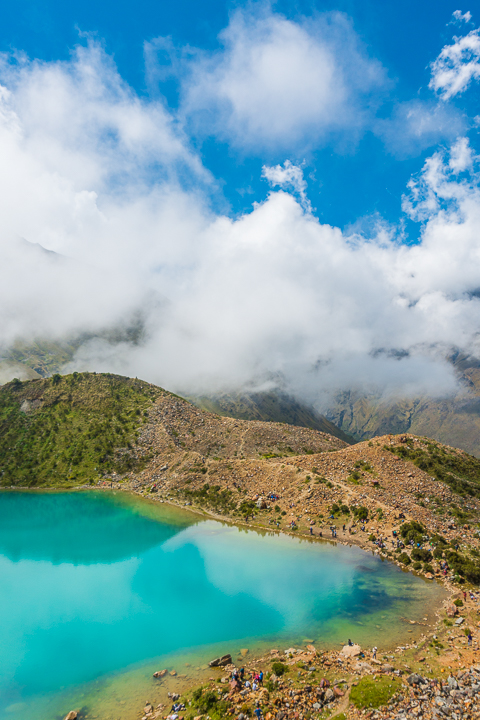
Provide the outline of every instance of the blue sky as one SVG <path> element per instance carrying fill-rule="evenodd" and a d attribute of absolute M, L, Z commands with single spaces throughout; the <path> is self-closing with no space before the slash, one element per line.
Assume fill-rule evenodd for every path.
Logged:
<path fill-rule="evenodd" d="M 278 148 L 247 149 L 232 145 L 227 139 L 196 132 L 191 139 L 205 165 L 218 180 L 219 186 L 212 200 L 215 206 L 233 214 L 248 211 L 253 202 L 264 198 L 269 188 L 261 176 L 262 163 L 281 163 L 286 159 L 304 163 L 304 173 L 309 179 L 309 196 L 318 216 L 323 221 L 344 228 L 356 223 L 367 229 L 372 214 L 377 213 L 389 222 L 397 223 L 401 216 L 401 198 L 411 174 L 418 172 L 433 147 L 448 142 L 460 127 L 465 112 L 472 116 L 480 112 L 475 89 L 462 96 L 456 118 L 450 103 L 451 117 L 422 139 L 403 149 L 383 139 L 367 123 L 352 143 L 330 139 L 309 143 L 304 148 L 284 143 Z M 145 77 L 145 44 L 160 36 L 169 36 L 178 48 L 188 46 L 212 53 L 222 50 L 219 35 L 239 8 L 255 8 L 255 5 L 207 0 L 201 4 L 185 0 L 174 2 L 70 2 L 25 0 L 20 3 L 2 5 L 0 12 L 0 47 L 4 52 L 23 51 L 30 57 L 50 61 L 68 59 L 73 47 L 80 42 L 79 33 L 93 33 L 113 58 L 121 75 L 139 95 L 161 94 L 172 108 L 177 108 L 179 77 L 151 86 Z M 399 104 L 416 101 L 435 104 L 435 95 L 428 87 L 430 76 L 429 65 L 460 28 L 449 23 L 459 3 L 446 1 L 402 2 L 349 0 L 333 2 L 278 2 L 271 5 L 273 11 L 293 22 L 302 22 L 328 12 L 342 12 L 349 18 L 367 57 L 377 60 L 385 72 L 385 82 L 375 92 L 376 116 L 385 119 L 391 118 Z M 417 241 L 419 232 L 417 225 L 406 220 L 408 241 Z M 468 134 L 474 144 L 478 135 Z"/>
<path fill-rule="evenodd" d="M 279 385 L 321 407 L 338 390 L 356 388 L 407 395 L 444 395 L 459 390 L 448 356 L 456 349 L 480 357 L 480 158 L 479 143 L 480 19 L 470 7 L 448 2 L 224 3 L 180 3 L 25 2 L 0 8 L 0 354 L 17 341 L 87 337 L 66 370 L 114 371 L 143 378 L 184 394 Z M 142 342 L 133 345 L 126 330 L 142 322 Z"/>

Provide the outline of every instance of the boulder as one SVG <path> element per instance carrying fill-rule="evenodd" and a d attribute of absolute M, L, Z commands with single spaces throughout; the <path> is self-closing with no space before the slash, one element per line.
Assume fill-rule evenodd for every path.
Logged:
<path fill-rule="evenodd" d="M 450 690 L 454 690 L 458 689 L 458 683 L 456 680 L 453 676 L 449 676 L 447 681 L 449 686 Z"/>
<path fill-rule="evenodd" d="M 447 607 L 446 612 L 447 616 L 452 618 L 456 616 L 458 613 L 458 609 L 455 605 L 451 605 Z"/>
<path fill-rule="evenodd" d="M 345 645 L 342 649 L 340 653 L 343 657 L 350 658 L 357 657 L 362 653 L 361 647 L 357 644 L 352 645 Z"/>
<path fill-rule="evenodd" d="M 245 648 L 244 648 L 240 650 L 240 653 L 243 658 L 244 657 L 249 653 L 249 649 Z"/>
<path fill-rule="evenodd" d="M 316 649 L 312 644 L 308 644 L 307 646 L 307 650 L 312 653 L 316 655 L 317 653 Z"/>
<path fill-rule="evenodd" d="M 336 685 L 333 689 L 334 695 L 337 697 L 342 697 L 344 696 L 344 692 L 339 688 Z"/>
<path fill-rule="evenodd" d="M 230 653 L 219 658 L 217 658 L 209 662 L 209 666 L 212 667 L 219 667 L 229 665 L 232 661 L 232 655 L 231 657 Z"/>
<path fill-rule="evenodd" d="M 167 673 L 167 669 L 162 669 L 164 670 L 154 672 L 153 677 L 155 678 L 159 678 L 164 677 Z"/>
<path fill-rule="evenodd" d="M 460 617 L 455 620 L 455 625 L 459 626 L 464 622 L 464 618 L 462 617 Z"/>
<path fill-rule="evenodd" d="M 417 685 L 424 680 L 423 679 L 422 677 L 416 673 L 413 673 L 407 677 L 406 680 L 409 685 Z"/>
<path fill-rule="evenodd" d="M 330 688 L 328 688 L 325 693 L 325 699 L 327 702 L 331 702 L 334 698 L 335 696 L 334 691 Z"/>
<path fill-rule="evenodd" d="M 390 673 L 394 671 L 394 666 L 390 664 L 383 664 L 381 668 L 381 671 L 386 673 Z"/>
<path fill-rule="evenodd" d="M 374 669 L 369 663 L 365 662 L 357 662 L 354 666 L 353 668 L 355 672 L 373 672 Z"/>
<path fill-rule="evenodd" d="M 64 720 L 77 720 L 78 716 L 78 715 L 77 711 L 73 710 L 66 715 L 66 716 Z"/>

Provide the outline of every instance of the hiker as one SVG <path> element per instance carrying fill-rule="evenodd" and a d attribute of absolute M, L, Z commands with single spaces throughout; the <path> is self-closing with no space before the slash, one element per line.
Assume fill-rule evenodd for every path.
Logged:
<path fill-rule="evenodd" d="M 471 631 L 469 631 L 468 638 L 468 645 L 471 646 L 472 644 L 472 638 L 473 640 L 472 636 Z"/>
<path fill-rule="evenodd" d="M 310 535 L 313 535 L 313 529 L 310 525 L 309 531 L 310 529 Z"/>
<path fill-rule="evenodd" d="M 258 703 L 257 704 L 257 705 L 254 711 L 254 712 L 256 716 L 257 720 L 260 720 L 262 713 Z"/>
<path fill-rule="evenodd" d="M 344 524 L 343 524 L 343 531 L 344 533 L 346 529 L 346 525 Z"/>
<path fill-rule="evenodd" d="M 375 659 L 376 659 L 377 649 L 376 645 L 374 648 L 373 646 L 372 654 L 372 658 Z"/>
<path fill-rule="evenodd" d="M 263 678 L 264 676 L 263 671 L 261 671 L 258 677 L 259 683 L 261 685 L 263 685 Z"/>
<path fill-rule="evenodd" d="M 244 674 L 245 672 L 244 667 L 241 667 L 239 673 L 240 679 L 242 682 L 244 678 Z"/>
<path fill-rule="evenodd" d="M 353 646 L 353 643 L 351 639 L 348 639 L 348 646 Z"/>

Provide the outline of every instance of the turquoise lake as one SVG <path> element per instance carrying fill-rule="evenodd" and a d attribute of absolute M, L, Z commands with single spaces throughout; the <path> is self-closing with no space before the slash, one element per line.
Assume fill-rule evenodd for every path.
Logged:
<path fill-rule="evenodd" d="M 83 708 L 81 717 L 120 720 L 134 718 L 148 695 L 158 692 L 151 677 L 153 669 L 175 668 L 179 674 L 203 676 L 206 662 L 221 651 L 237 657 L 241 648 L 286 647 L 313 639 L 318 646 L 338 646 L 350 637 L 366 647 L 384 647 L 413 638 L 403 619 L 428 619 L 443 596 L 442 589 L 358 549 L 242 529 L 159 504 L 135 499 L 121 493 L 83 492 L 1 492 L 0 503 L 0 718 L 39 720 L 64 716 L 71 708 Z"/>

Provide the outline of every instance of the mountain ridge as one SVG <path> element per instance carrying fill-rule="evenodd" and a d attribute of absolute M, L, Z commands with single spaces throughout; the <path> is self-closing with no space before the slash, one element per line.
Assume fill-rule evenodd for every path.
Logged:
<path fill-rule="evenodd" d="M 349 444 L 353 444 L 355 440 L 317 411 L 284 392 L 274 391 L 226 393 L 206 396 L 187 396 L 189 400 L 202 409 L 208 410 L 224 416 L 246 420 L 259 420 L 271 422 L 280 422 L 321 431 L 339 438 Z"/>
<path fill-rule="evenodd" d="M 388 435 L 352 445 L 320 431 L 284 424 L 224 417 L 202 410 L 182 398 L 143 381 L 110 374 L 79 373 L 23 382 L 16 380 L 0 388 L 0 485 L 7 490 L 23 487 L 90 487 L 125 490 L 153 499 L 174 503 L 269 530 L 276 529 L 306 537 L 337 532 L 342 541 L 368 549 L 404 566 L 413 563 L 416 570 L 442 577 L 441 560 L 446 556 L 455 574 L 449 580 L 480 582 L 480 501 L 480 461 L 464 452 L 424 437 L 409 435 Z M 441 554 L 417 553 L 414 546 L 397 547 L 391 533 L 399 533 L 405 521 L 416 537 L 432 537 Z"/>
<path fill-rule="evenodd" d="M 328 434 L 316 430 L 277 423 L 237 420 L 201 410 L 188 401 L 161 388 L 143 381 L 110 374 L 74 373 L 68 377 L 56 374 L 51 377 L 26 381 L 14 380 L 0 388 L 0 468 L 2 484 L 15 484 L 19 481 L 38 486 L 52 477 L 55 485 L 70 482 L 96 482 L 104 473 L 138 471 L 150 458 L 139 438 L 145 434 L 145 425 L 153 418 L 154 429 L 149 431 L 162 440 L 162 451 L 189 450 L 203 457 L 216 456 L 219 460 L 231 453 L 232 457 L 288 456 L 304 452 L 311 453 L 346 446 L 345 442 Z M 163 414 L 157 414 L 161 404 Z"/>

